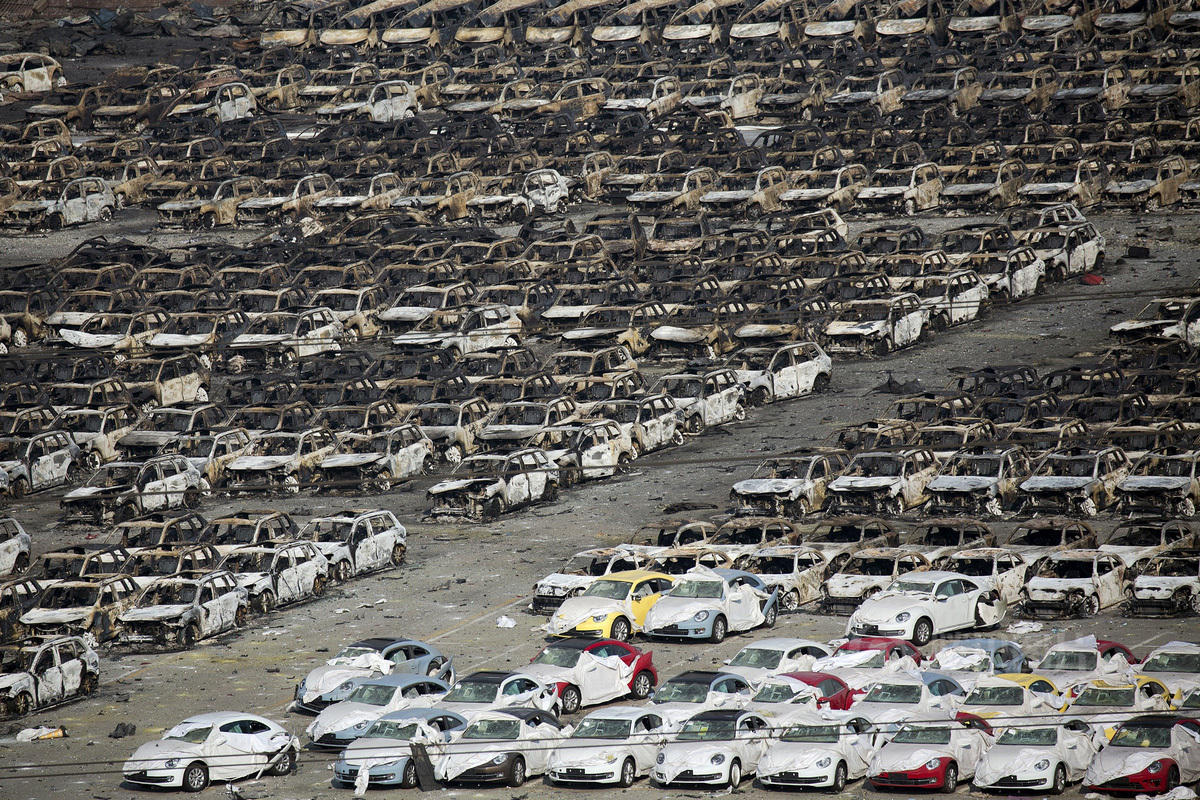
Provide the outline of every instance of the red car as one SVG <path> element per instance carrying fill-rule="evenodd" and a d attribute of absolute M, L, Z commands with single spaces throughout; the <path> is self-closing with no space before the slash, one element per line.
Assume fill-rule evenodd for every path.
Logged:
<path fill-rule="evenodd" d="M 559 640 L 546 645 L 522 672 L 539 678 L 547 684 L 556 684 L 562 714 L 572 714 L 585 705 L 593 705 L 628 695 L 639 700 L 647 698 L 658 682 L 658 674 L 652 662 L 652 653 L 615 639 L 598 640 L 578 637 Z M 588 674 L 592 677 L 587 686 L 580 686 L 580 660 L 584 652 L 599 658 L 618 657 L 631 670 L 622 670 L 626 678 L 613 671 L 590 669 Z M 607 675 L 622 682 L 606 686 Z"/>
<path fill-rule="evenodd" d="M 833 710 L 848 710 L 857 696 L 865 693 L 865 689 L 855 689 L 850 687 L 838 677 L 829 673 L 821 672 L 786 672 L 784 676 L 799 680 L 817 689 L 818 694 L 817 701 L 818 707 L 826 706 Z"/>
<path fill-rule="evenodd" d="M 1139 664 L 1141 660 L 1134 656 L 1133 652 L 1127 647 L 1120 643 L 1106 640 L 1097 640 L 1097 648 L 1102 658 L 1107 659 L 1115 655 L 1120 654 L 1126 659 L 1129 664 Z"/>
<path fill-rule="evenodd" d="M 913 645 L 904 639 L 884 637 L 860 637 L 849 640 L 838 647 L 834 654 L 840 653 L 873 650 L 881 650 L 885 652 L 885 661 L 890 661 L 894 658 L 906 656 L 911 656 L 916 664 L 920 665 L 924 659 L 923 654 Z"/>

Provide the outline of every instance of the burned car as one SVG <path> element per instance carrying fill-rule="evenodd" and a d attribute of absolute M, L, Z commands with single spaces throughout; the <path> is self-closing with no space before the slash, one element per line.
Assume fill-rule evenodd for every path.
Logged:
<path fill-rule="evenodd" d="M 330 579 L 338 583 L 343 583 L 352 577 L 403 564 L 406 552 L 407 531 L 391 512 L 386 510 L 350 510 L 338 515 L 313 518 L 299 533 L 297 538 L 310 541 L 324 554 L 329 565 L 328 572 Z"/>
<path fill-rule="evenodd" d="M 1159 554 L 1143 566 L 1134 579 L 1127 593 L 1123 611 L 1127 616 L 1163 616 L 1179 614 L 1190 615 L 1200 614 L 1200 549 L 1180 549 Z"/>
<path fill-rule="evenodd" d="M 12 647 L 0 648 L 0 707 L 8 714 L 20 716 L 94 693 L 98 687 L 100 666 L 98 653 L 80 636 L 64 636 Z"/>
<path fill-rule="evenodd" d="M 199 641 L 245 625 L 247 617 L 247 594 L 229 571 L 215 571 L 199 577 L 186 576 L 162 578 L 149 585 L 141 594 L 134 605 L 117 618 L 121 629 L 118 644 L 142 651 L 171 648 L 188 649 Z"/>
<path fill-rule="evenodd" d="M 843 472 L 849 460 L 849 454 L 841 450 L 827 450 L 770 459 L 759 464 L 750 477 L 735 483 L 730 492 L 730 498 L 737 515 L 766 515 L 799 518 L 824 509 L 828 484 Z"/>
<path fill-rule="evenodd" d="M 102 467 L 81 486 L 68 492 L 59 503 L 67 519 L 91 520 L 100 523 L 111 518 L 118 522 L 152 512 L 182 507 L 194 508 L 211 488 L 198 470 L 183 456 L 173 454 L 156 457 L 142 464 L 115 461 Z"/>
<path fill-rule="evenodd" d="M 835 511 L 867 511 L 884 510 L 896 516 L 923 504 L 928 500 L 927 487 L 938 470 L 938 462 L 933 453 L 925 448 L 895 452 L 869 452 L 857 454 L 841 475 L 830 482 L 827 488 L 829 508 Z"/>
<path fill-rule="evenodd" d="M 238 457 L 227 464 L 228 489 L 233 492 L 260 492 L 275 489 L 290 494 L 295 494 L 312 482 L 312 478 L 321 463 L 338 449 L 337 441 L 326 428 L 313 428 L 299 432 L 275 432 L 264 435 L 255 442 L 251 454 Z"/>
<path fill-rule="evenodd" d="M 491 520 L 520 506 L 557 499 L 560 470 L 548 453 L 536 448 L 529 448 L 506 455 L 474 455 L 463 460 L 448 479 L 436 484 L 427 491 L 430 507 L 428 513 L 431 518 L 458 518 L 471 521 Z"/>
<path fill-rule="evenodd" d="M 246 593 L 248 606 L 259 613 L 268 613 L 276 608 L 320 597 L 324 594 L 330 572 L 329 561 L 314 542 L 307 541 L 266 541 L 233 549 L 221 560 L 220 569 L 233 573 L 237 583 Z"/>
<path fill-rule="evenodd" d="M 322 490 L 374 492 L 386 492 L 394 485 L 430 471 L 436 463 L 437 457 L 433 441 L 425 436 L 417 426 L 410 423 L 377 433 L 352 433 L 345 435 L 340 444 L 341 451 L 326 456 L 316 465 L 315 473 Z"/>
<path fill-rule="evenodd" d="M 1126 513 L 1155 513 L 1174 514 L 1187 518 L 1194 517 L 1200 498 L 1200 473 L 1197 468 L 1200 461 L 1200 451 L 1176 452 L 1169 450 L 1157 450 L 1146 454 L 1134 464 L 1127 477 L 1123 478 L 1116 486 L 1118 509 Z"/>
<path fill-rule="evenodd" d="M 91 634 L 100 643 L 117 637 L 120 632 L 119 617 L 134 604 L 141 590 L 130 576 L 101 576 L 93 579 L 66 580 L 52 585 L 39 597 L 36 605 L 21 616 L 19 621 L 34 635 L 43 636 Z"/>
<path fill-rule="evenodd" d="M 975 512 L 997 517 L 1013 506 L 1018 496 L 1017 487 L 1030 470 L 1027 456 L 1021 447 L 994 450 L 970 449 L 957 453 L 945 463 L 927 487 L 932 507 L 944 512 Z"/>
<path fill-rule="evenodd" d="M 929 313 L 916 294 L 902 293 L 891 297 L 853 300 L 840 307 L 834 320 L 827 325 L 825 333 L 829 343 L 826 349 L 831 354 L 842 355 L 883 356 L 896 350 L 916 344 L 922 337 L 929 320 Z"/>
<path fill-rule="evenodd" d="M 1030 477 L 1018 485 L 1023 499 L 1023 508 L 1034 513 L 1049 511 L 1063 513 L 1073 510 L 1089 518 L 1115 503 L 1117 487 L 1130 471 L 1129 459 L 1120 448 L 1105 448 L 1100 450 L 1071 449 L 1054 451 L 1040 461 Z"/>

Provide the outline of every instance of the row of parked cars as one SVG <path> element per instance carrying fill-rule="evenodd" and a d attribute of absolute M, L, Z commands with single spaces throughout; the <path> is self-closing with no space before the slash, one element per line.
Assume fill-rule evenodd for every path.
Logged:
<path fill-rule="evenodd" d="M 408 532 L 390 511 L 365 509 L 314 518 L 301 528 L 284 511 L 246 511 L 208 521 L 194 512 L 174 517 L 145 517 L 123 523 L 90 541 L 41 554 L 28 570 L 0 584 L 0 650 L 41 665 L 38 682 L 5 684 L 2 701 L 7 713 L 24 713 L 94 691 L 99 668 L 94 649 L 105 644 L 123 652 L 150 652 L 189 648 L 206 639 L 243 629 L 253 615 L 321 598 L 329 586 L 404 563 Z M 18 567 L 29 564 L 30 538 L 18 521 L 5 517 L 0 524 L 5 533 L 0 552 L 17 552 L 11 563 Z M 55 649 L 83 647 L 90 654 L 85 676 L 74 670 L 66 686 L 53 655 Z"/>
<path fill-rule="evenodd" d="M 308 674 L 296 688 L 293 710 L 314 716 L 304 732 L 311 748 L 338 751 L 332 782 L 362 794 L 366 789 L 499 784 L 516 787 L 539 775 L 559 787 L 629 786 L 645 775 L 653 786 L 734 786 L 751 776 L 763 788 L 841 790 L 863 777 L 873 790 L 953 790 L 963 780 L 989 791 L 1038 790 L 1059 794 L 1076 781 L 1093 791 L 1161 794 L 1195 780 L 1200 768 L 1191 755 L 1200 732 L 1188 715 L 1200 701 L 1200 648 L 1174 641 L 1139 658 L 1121 643 L 1089 637 L 1053 645 L 1036 661 L 1016 641 L 994 638 L 956 639 L 929 657 L 903 638 L 867 637 L 829 642 L 777 637 L 750 641 L 716 670 L 687 670 L 659 684 L 652 653 L 615 639 L 554 637 L 523 667 L 510 671 L 477 671 L 455 681 L 452 662 L 431 645 L 401 637 L 379 636 L 356 641 Z M 127 783 L 201 790 L 213 779 L 234 779 L 263 767 L 258 760 L 221 770 L 222 732 L 234 714 L 195 716 L 135 751 L 122 770 Z M 281 774 L 291 769 L 302 742 L 277 723 L 244 714 L 259 725 L 260 741 L 236 744 Z M 572 725 L 559 719 L 599 705 Z M 418 774 L 418 748 L 433 770 Z M 696 572 L 689 580 L 704 584 L 712 577 Z M 638 705 L 610 704 L 629 699 L 646 701 Z"/>

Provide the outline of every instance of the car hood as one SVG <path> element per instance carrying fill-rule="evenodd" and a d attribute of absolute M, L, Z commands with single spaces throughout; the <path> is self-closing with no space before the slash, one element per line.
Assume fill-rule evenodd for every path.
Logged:
<path fill-rule="evenodd" d="M 292 456 L 239 456 L 231 461 L 226 469 L 237 471 L 244 470 L 250 472 L 259 472 L 289 465 L 292 460 Z"/>
<path fill-rule="evenodd" d="M 990 489 L 1001 481 L 997 478 L 990 478 L 985 475 L 942 475 L 929 482 L 929 492 L 976 492 L 982 489 Z"/>
<path fill-rule="evenodd" d="M 119 621 L 124 622 L 144 622 L 163 621 L 181 618 L 192 606 L 180 604 L 178 605 L 162 605 L 130 609 L 119 616 Z"/>
<path fill-rule="evenodd" d="M 442 481 L 436 484 L 428 490 L 430 494 L 434 495 L 455 492 L 470 488 L 475 489 L 484 489 L 494 484 L 494 478 L 479 478 L 455 479 Z"/>
<path fill-rule="evenodd" d="M 881 334 L 886 327 L 886 320 L 868 321 L 863 322 L 843 321 L 836 320 L 826 325 L 826 334 L 830 336 L 871 336 Z"/>
<path fill-rule="evenodd" d="M 147 431 L 133 431 L 118 439 L 118 445 L 124 447 L 158 447 L 163 445 L 179 436 L 179 432 L 169 431 L 145 430 Z"/>
<path fill-rule="evenodd" d="M 343 701 L 323 709 L 306 729 L 307 735 L 314 740 L 318 739 L 326 734 L 346 730 L 363 721 L 374 720 L 387 711 L 385 707 L 356 702 Z"/>
<path fill-rule="evenodd" d="M 299 699 L 303 702 L 310 702 L 331 691 L 350 679 L 390 673 L 391 663 L 381 657 L 372 660 L 374 667 L 348 664 L 326 664 L 312 670 L 304 679 L 304 689 Z"/>
<path fill-rule="evenodd" d="M 171 759 L 185 760 L 203 754 L 205 750 L 205 744 L 194 744 L 178 739 L 167 740 L 161 739 L 145 743 L 138 747 L 124 766 L 124 772 L 135 772 L 165 769 L 165 762 Z"/>
<path fill-rule="evenodd" d="M 529 437 L 541 429 L 541 425 L 492 425 L 480 432 L 479 438 L 485 440 L 505 440 Z"/>
<path fill-rule="evenodd" d="M 943 187 L 942 194 L 945 196 L 955 197 L 970 196 L 987 193 L 993 186 L 993 184 L 987 183 L 966 183 L 964 184 L 954 184 Z"/>
<path fill-rule="evenodd" d="M 152 347 L 191 347 L 200 346 L 208 342 L 209 338 L 208 334 L 173 334 L 159 333 L 151 337 L 148 344 Z"/>
<path fill-rule="evenodd" d="M 1123 491 L 1143 492 L 1164 491 L 1177 491 L 1189 487 L 1192 481 L 1187 477 L 1159 476 L 1132 476 L 1124 479 L 1118 484 L 1118 490 Z"/>
<path fill-rule="evenodd" d="M 836 479 L 829 484 L 829 490 L 834 491 L 877 491 L 885 489 L 898 489 L 904 480 L 899 477 L 888 476 L 862 477 L 844 476 Z"/>
<path fill-rule="evenodd" d="M 1084 489 L 1092 483 L 1094 479 L 1087 477 L 1052 476 L 1043 476 L 1028 479 L 1019 485 L 1021 490 L 1027 492 L 1060 492 Z"/>
<path fill-rule="evenodd" d="M 1131 181 L 1112 181 L 1105 187 L 1105 191 L 1115 194 L 1125 194 L 1132 195 L 1148 191 L 1156 185 L 1156 181 L 1152 179 L 1142 179 Z"/>
<path fill-rule="evenodd" d="M 867 590 L 874 587 L 882 587 L 891 581 L 891 576 L 847 575 L 838 573 L 829 577 L 825 583 L 825 587 L 831 597 L 856 598 L 861 596 Z"/>
<path fill-rule="evenodd" d="M 378 319 L 385 321 L 417 322 L 430 318 L 434 313 L 433 309 L 422 307 L 394 306 L 378 313 Z"/>
<path fill-rule="evenodd" d="M 668 325 L 663 325 L 652 331 L 650 336 L 654 339 L 683 343 L 694 343 L 703 341 L 706 337 L 706 331 L 702 329 L 691 329 Z"/>
<path fill-rule="evenodd" d="M 665 782 L 671 782 L 677 775 L 685 770 L 692 769 L 699 771 L 715 771 L 711 764 L 711 759 L 718 755 L 724 756 L 727 762 L 732 753 L 732 742 L 701 742 L 689 741 L 687 742 L 672 742 L 664 745 L 660 752 L 664 762 L 654 767 L 655 771 L 662 774 Z"/>
<path fill-rule="evenodd" d="M 767 479 L 745 479 L 734 484 L 733 489 L 735 494 L 744 495 L 786 495 L 792 498 L 797 497 L 810 487 L 812 482 L 806 479 L 792 479 L 771 478 Z"/>
<path fill-rule="evenodd" d="M 88 348 L 101 348 L 114 346 L 125 338 L 123 334 L 92 334 L 68 328 L 60 328 L 59 333 L 60 337 L 67 343 L 77 347 Z"/>
<path fill-rule="evenodd" d="M 238 336 L 232 341 L 230 346 L 234 348 L 279 344 L 289 341 L 293 338 L 291 334 L 243 334 Z"/>
<path fill-rule="evenodd" d="M 1033 183 L 1027 184 L 1018 190 L 1018 194 L 1026 196 L 1041 196 L 1058 194 L 1068 192 L 1074 184 L 1067 182 L 1053 182 L 1051 183 Z"/>
<path fill-rule="evenodd" d="M 384 458 L 384 454 L 374 453 L 344 453 L 326 457 L 319 464 L 320 469 L 331 469 L 359 467 L 380 462 Z"/>
<path fill-rule="evenodd" d="M 707 611 L 711 614 L 720 611 L 719 602 L 713 599 L 699 598 L 679 598 L 667 596 L 657 601 L 646 614 L 644 627 L 648 630 L 664 627 L 690 620 L 698 613 L 702 611 Z"/>
<path fill-rule="evenodd" d="M 79 487 L 70 491 L 64 496 L 64 500 L 68 501 L 81 500 L 103 497 L 112 497 L 130 489 L 130 484 L 116 487 Z"/>
<path fill-rule="evenodd" d="M 44 609 L 36 608 L 29 611 L 20 617 L 21 622 L 28 625 L 43 625 L 75 623 L 83 621 L 90 611 L 92 607 L 76 607 L 74 608 L 52 609 Z"/>
<path fill-rule="evenodd" d="M 556 589 L 568 591 L 590 584 L 593 579 L 588 576 L 559 573 L 553 573 L 541 579 L 537 584 L 537 592 L 544 593 Z"/>
<path fill-rule="evenodd" d="M 891 622 L 896 615 L 904 611 L 913 609 L 929 601 L 928 595 L 906 592 L 891 592 L 885 591 L 863 602 L 853 616 L 858 620 L 866 623 L 883 624 Z"/>
<path fill-rule="evenodd" d="M 869 774 L 877 774 L 881 772 L 914 770 L 921 767 L 927 762 L 936 758 L 953 757 L 950 747 L 925 744 L 903 744 L 889 743 L 874 755 L 870 765 Z"/>
<path fill-rule="evenodd" d="M 629 607 L 628 602 L 598 597 L 576 597 L 565 600 L 547 623 L 547 631 L 553 634 L 566 632 L 594 616 L 608 615 L 620 612 L 628 613 Z"/>

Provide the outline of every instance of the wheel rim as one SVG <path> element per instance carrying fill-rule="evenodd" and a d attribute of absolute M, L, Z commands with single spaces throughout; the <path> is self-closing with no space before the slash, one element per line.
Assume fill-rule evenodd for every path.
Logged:
<path fill-rule="evenodd" d="M 634 686 L 634 694 L 639 698 L 647 696 L 650 690 L 650 678 L 648 674 L 643 672 L 638 675 L 635 679 Z"/>
<path fill-rule="evenodd" d="M 915 638 L 917 639 L 923 644 L 928 642 L 932 637 L 932 626 L 924 620 L 923 620 L 918 623 Z"/>
<path fill-rule="evenodd" d="M 1065 787 L 1065 771 L 1060 764 L 1056 769 L 1054 785 L 1056 792 L 1061 792 Z"/>
<path fill-rule="evenodd" d="M 731 786 L 735 787 L 740 784 L 741 774 L 740 766 L 736 761 L 731 765 L 730 772 L 730 780 Z"/>
<path fill-rule="evenodd" d="M 579 692 L 570 686 L 564 693 L 563 698 L 563 713 L 570 714 L 578 710 L 580 703 Z"/>
<path fill-rule="evenodd" d="M 795 611 L 799 606 L 799 598 L 796 592 L 792 591 L 786 594 L 783 601 L 784 611 Z"/>
<path fill-rule="evenodd" d="M 612 632 L 613 638 L 623 642 L 628 638 L 629 632 L 628 623 L 623 619 L 619 619 L 612 625 Z"/>
<path fill-rule="evenodd" d="M 720 640 L 725 637 L 726 627 L 724 620 L 719 619 L 714 622 L 714 630 L 713 634 L 716 639 Z"/>
<path fill-rule="evenodd" d="M 525 774 L 524 763 L 519 760 L 513 764 L 513 775 L 514 783 L 520 784 L 524 782 Z"/>
<path fill-rule="evenodd" d="M 846 782 L 846 766 L 840 763 L 836 769 L 835 774 L 834 787 L 837 791 L 841 791 L 844 787 Z"/>
<path fill-rule="evenodd" d="M 957 786 L 957 771 L 955 766 L 952 764 L 947 767 L 945 774 L 945 788 L 947 791 L 951 791 Z"/>
<path fill-rule="evenodd" d="M 403 781 L 406 787 L 411 787 L 416 785 L 417 779 L 415 763 L 410 760 L 405 767 L 403 775 Z"/>
<path fill-rule="evenodd" d="M 628 759 L 623 763 L 622 774 L 622 782 L 626 785 L 631 785 L 635 779 L 635 768 L 633 762 Z"/>

